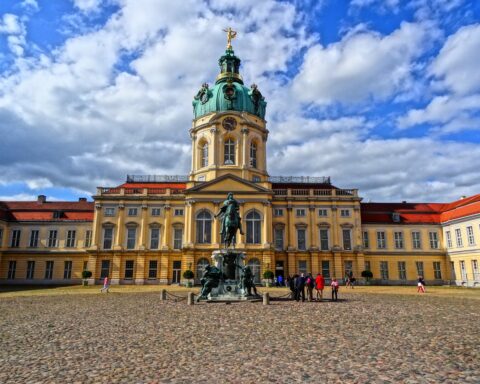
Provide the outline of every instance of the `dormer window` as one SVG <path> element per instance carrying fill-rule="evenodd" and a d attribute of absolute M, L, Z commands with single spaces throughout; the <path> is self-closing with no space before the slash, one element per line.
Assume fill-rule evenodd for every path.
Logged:
<path fill-rule="evenodd" d="M 399 223 L 401 221 L 400 216 L 400 214 L 395 212 L 393 213 L 392 214 L 392 221 L 396 223 Z"/>
<path fill-rule="evenodd" d="M 63 217 L 63 211 L 54 211 L 53 213 L 53 217 L 54 219 L 58 219 Z"/>

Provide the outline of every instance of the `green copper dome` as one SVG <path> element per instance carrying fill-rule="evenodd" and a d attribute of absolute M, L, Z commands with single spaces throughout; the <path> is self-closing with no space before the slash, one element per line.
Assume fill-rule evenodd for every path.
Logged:
<path fill-rule="evenodd" d="M 239 73 L 240 59 L 234 55 L 233 49 L 227 48 L 226 52 L 219 60 L 221 72 L 217 77 L 215 85 L 211 88 L 205 82 L 192 101 L 195 119 L 213 112 L 235 111 L 244 112 L 248 112 L 264 119 L 265 115 L 266 103 L 262 95 L 254 83 L 250 89 L 243 85 L 243 80 Z"/>

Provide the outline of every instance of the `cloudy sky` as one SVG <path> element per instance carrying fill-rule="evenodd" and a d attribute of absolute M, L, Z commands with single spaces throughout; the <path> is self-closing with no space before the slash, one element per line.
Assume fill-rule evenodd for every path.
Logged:
<path fill-rule="evenodd" d="M 365 201 L 449 201 L 480 192 L 480 2 L 473 0 L 280 0 L 22 0 L 0 0 L 0 199 L 30 199 L 43 192 L 51 199 L 70 199 L 93 194 L 97 186 L 114 186 L 123 182 L 126 174 L 189 174 L 191 146 L 188 133 L 192 117 L 192 98 L 203 82 L 213 83 L 218 70 L 217 61 L 225 49 L 224 27 L 231 26 L 239 32 L 233 46 L 242 63 L 241 71 L 247 86 L 255 82 L 267 99 L 269 173 L 273 175 L 331 176 L 333 184 L 345 188 L 358 188 Z"/>

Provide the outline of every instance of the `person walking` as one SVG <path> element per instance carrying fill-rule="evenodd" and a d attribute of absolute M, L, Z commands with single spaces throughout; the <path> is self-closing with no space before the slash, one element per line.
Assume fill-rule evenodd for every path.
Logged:
<path fill-rule="evenodd" d="M 103 287 L 101 288 L 100 292 L 105 292 L 109 293 L 109 281 L 108 276 L 105 276 L 103 283 Z"/>
<path fill-rule="evenodd" d="M 336 278 L 333 278 L 331 283 L 332 293 L 332 301 L 338 301 L 338 296 L 339 284 Z"/>
<path fill-rule="evenodd" d="M 325 281 L 323 277 L 320 273 L 318 273 L 315 279 L 316 299 L 318 301 L 322 301 L 323 299 L 323 292 L 325 284 Z"/>
<path fill-rule="evenodd" d="M 306 284 L 308 299 L 309 303 L 313 301 L 313 289 L 315 285 L 315 282 L 311 273 L 309 273 L 306 278 Z"/>
<path fill-rule="evenodd" d="M 423 277 L 424 276 L 418 276 L 417 289 L 417 293 L 424 293 L 426 292 L 425 287 L 425 281 Z"/>
<path fill-rule="evenodd" d="M 284 285 L 283 281 L 283 277 L 282 275 L 278 275 L 277 280 L 277 287 L 283 287 Z"/>
<path fill-rule="evenodd" d="M 354 284 L 356 280 L 354 277 L 353 272 L 352 270 L 351 270 L 348 275 L 348 278 L 349 284 L 352 289 L 354 288 Z"/>
<path fill-rule="evenodd" d="M 301 296 L 303 303 L 305 300 L 305 277 L 303 273 L 301 275 L 297 275 L 295 279 L 295 300 L 298 302 Z"/>

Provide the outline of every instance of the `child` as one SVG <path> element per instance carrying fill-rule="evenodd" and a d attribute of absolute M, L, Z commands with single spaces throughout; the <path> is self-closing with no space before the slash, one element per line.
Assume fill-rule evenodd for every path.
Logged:
<path fill-rule="evenodd" d="M 333 278 L 331 283 L 332 293 L 332 301 L 336 301 L 338 300 L 338 296 L 339 284 L 336 278 Z"/>
<path fill-rule="evenodd" d="M 105 292 L 109 293 L 109 285 L 108 279 L 107 275 L 104 279 L 103 286 L 100 291 L 103 292 L 107 291 Z"/>
<path fill-rule="evenodd" d="M 418 276 L 417 291 L 417 293 L 425 293 L 425 282 L 422 276 Z"/>

